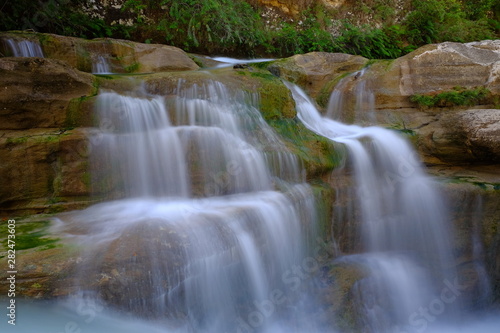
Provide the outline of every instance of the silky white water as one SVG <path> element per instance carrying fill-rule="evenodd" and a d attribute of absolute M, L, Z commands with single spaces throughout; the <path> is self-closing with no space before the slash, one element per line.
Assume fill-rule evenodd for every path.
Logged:
<path fill-rule="evenodd" d="M 92 73 L 97 74 L 111 74 L 112 72 L 110 64 L 107 58 L 104 55 L 100 55 L 96 54 L 98 55 L 93 55 L 91 58 L 93 59 L 92 66 Z"/>
<path fill-rule="evenodd" d="M 371 82 L 364 77 L 368 68 L 363 69 L 346 76 L 340 80 L 331 94 L 329 100 L 326 112 L 326 117 L 344 123 L 351 123 L 367 125 L 370 124 L 376 124 L 375 109 L 375 97 L 371 88 L 369 89 Z"/>
<path fill-rule="evenodd" d="M 222 63 L 216 66 L 218 68 L 227 67 L 238 64 L 245 64 L 272 61 L 276 59 L 240 59 L 225 57 L 211 57 L 208 59 L 211 59 L 219 62 Z"/>
<path fill-rule="evenodd" d="M 302 169 L 296 157 L 290 153 L 263 119 L 257 107 L 257 97 L 240 91 L 231 92 L 221 83 L 215 82 L 185 88 L 182 81 L 174 97 L 151 96 L 139 91 L 124 95 L 109 91 L 100 93 L 97 104 L 100 125 L 90 139 L 95 188 L 105 189 L 114 200 L 99 204 L 82 211 L 62 214 L 53 229 L 84 250 L 76 272 L 80 302 L 90 301 L 160 323 L 166 332 L 267 332 L 315 330 L 314 326 L 304 320 L 309 310 L 304 304 L 314 302 L 301 291 L 307 289 L 320 264 L 308 251 L 315 236 L 316 208 L 311 188 L 304 183 Z M 294 326 L 288 325 L 292 317 Z"/>
<path fill-rule="evenodd" d="M 451 318 L 457 319 L 466 285 L 461 283 L 453 269 L 448 267 L 453 259 L 450 240 L 452 232 L 449 226 L 449 214 L 436 186 L 424 172 L 420 162 L 408 143 L 393 131 L 375 127 L 362 127 L 355 125 L 346 125 L 320 115 L 312 102 L 300 88 L 287 83 L 294 97 L 299 117 L 306 126 L 317 133 L 334 141 L 345 144 L 349 152 L 355 187 L 344 191 L 349 195 L 354 195 L 353 202 L 345 211 L 335 215 L 350 218 L 359 216 L 360 221 L 347 221 L 350 226 L 358 229 L 362 243 L 360 254 L 340 257 L 335 263 L 353 265 L 365 272 L 365 277 L 358 281 L 354 287 L 355 302 L 364 332 L 423 332 L 440 323 L 446 323 Z M 340 103 L 330 100 L 330 106 L 338 107 Z M 332 99 L 342 94 L 334 90 Z M 334 111 L 328 109 L 327 115 L 336 115 Z M 359 98 L 363 99 L 369 94 L 363 93 Z"/>
<path fill-rule="evenodd" d="M 39 43 L 35 41 L 26 40 L 22 40 L 6 39 L 5 42 L 11 50 L 14 57 L 44 57 L 43 52 Z"/>
<path fill-rule="evenodd" d="M 96 193 L 108 196 L 109 200 L 82 211 L 61 214 L 53 230 L 81 251 L 75 275 L 76 295 L 63 302 L 22 303 L 18 312 L 30 320 L 19 317 L 17 332 L 214 332 L 276 333 L 334 332 L 333 328 L 320 325 L 316 315 L 322 305 L 314 298 L 313 278 L 321 268 L 324 260 L 309 249 L 316 247 L 316 206 L 311 188 L 306 184 L 302 167 L 260 115 L 257 96 L 229 89 L 218 81 L 190 87 L 180 80 L 178 89 L 167 97 L 149 95 L 144 90 L 122 93 L 103 91 L 98 98 L 98 126 L 90 140 L 91 161 L 94 168 L 93 183 Z M 321 116 L 306 95 L 296 87 L 290 85 L 300 118 L 310 129 L 348 147 L 356 185 L 345 191 L 358 199 L 349 209 L 335 214 L 353 218 L 359 215 L 361 222 L 352 221 L 363 243 L 359 254 L 339 257 L 333 264 L 354 265 L 368 273 L 353 286 L 352 295 L 364 332 L 497 332 L 500 323 L 497 316 L 451 324 L 449 319 L 459 312 L 464 287 L 447 265 L 451 260 L 446 207 L 432 182 L 425 174 L 414 152 L 396 133 L 378 128 L 342 124 Z"/>

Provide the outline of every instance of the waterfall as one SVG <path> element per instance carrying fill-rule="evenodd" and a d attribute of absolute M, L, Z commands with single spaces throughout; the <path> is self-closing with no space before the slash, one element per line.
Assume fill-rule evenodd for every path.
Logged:
<path fill-rule="evenodd" d="M 296 86 L 287 83 L 292 92 L 300 119 L 309 128 L 317 133 L 334 141 L 345 144 L 348 149 L 354 174 L 355 209 L 359 211 L 359 230 L 362 242 L 360 254 L 343 257 L 338 260 L 361 266 L 367 275 L 356 284 L 356 301 L 366 332 L 414 332 L 430 325 L 419 311 L 429 307 L 442 289 L 454 281 L 455 276 L 448 266 L 452 259 L 447 208 L 431 179 L 426 176 L 418 159 L 408 143 L 393 131 L 375 127 L 364 127 L 343 124 L 328 118 L 322 117 L 306 94 Z M 444 312 L 452 314 L 460 302 L 454 299 L 437 310 L 445 318 Z M 344 215 L 355 216 L 354 211 Z"/>
<path fill-rule="evenodd" d="M 5 41 L 12 53 L 14 57 L 44 57 L 44 55 L 40 45 L 38 41 L 22 40 L 20 41 L 12 39 L 6 39 Z"/>
<path fill-rule="evenodd" d="M 307 288 L 310 278 L 320 266 L 308 250 L 315 233 L 315 202 L 311 189 L 304 181 L 301 166 L 263 119 L 258 109 L 258 96 L 228 89 L 225 85 L 215 82 L 188 87 L 180 80 L 178 90 L 167 98 L 136 92 L 124 95 L 111 91 L 101 91 L 97 103 L 99 126 L 91 138 L 95 188 L 105 187 L 113 199 L 82 211 L 61 214 L 54 229 L 84 250 L 77 273 L 79 292 L 82 296 L 141 317 L 162 320 L 168 332 L 272 332 L 287 331 L 288 318 L 302 318 L 306 312 L 304 295 L 297 291 Z M 303 327 L 314 330 L 313 326 L 305 321 Z"/>
<path fill-rule="evenodd" d="M 101 55 L 94 55 L 93 58 L 92 69 L 92 73 L 97 74 L 112 74 L 111 67 L 108 60 L 105 56 Z"/>
<path fill-rule="evenodd" d="M 346 123 L 376 124 L 375 111 L 375 97 L 372 90 L 367 88 L 370 86 L 370 81 L 364 77 L 368 67 L 348 75 L 340 80 L 330 96 L 326 116 L 331 119 L 335 119 Z"/>

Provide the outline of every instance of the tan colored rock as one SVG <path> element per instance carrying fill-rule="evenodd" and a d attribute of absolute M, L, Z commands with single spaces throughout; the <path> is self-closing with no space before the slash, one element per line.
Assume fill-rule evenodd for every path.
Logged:
<path fill-rule="evenodd" d="M 500 93 L 500 40 L 469 43 L 465 44 L 448 42 L 439 44 L 426 45 L 407 55 L 390 62 L 384 61 L 375 63 L 366 73 L 366 77 L 376 83 L 372 85 L 377 101 L 377 109 L 396 109 L 416 106 L 409 101 L 408 97 L 417 94 L 429 94 L 452 90 L 456 87 L 472 88 L 484 87 L 496 94 Z"/>
<path fill-rule="evenodd" d="M 0 141 L 0 185 L 0 214 L 11 216 L 26 214 L 53 212 L 85 206 L 90 202 L 90 178 L 87 152 L 88 148 L 85 130 L 76 130 L 65 132 L 58 130 L 32 129 L 20 131 L 3 131 Z"/>
<path fill-rule="evenodd" d="M 293 82 L 306 90 L 311 97 L 316 98 L 322 93 L 329 94 L 333 88 L 333 82 L 343 74 L 356 71 L 362 68 L 369 60 L 363 57 L 337 53 L 313 52 L 311 53 L 296 55 L 285 59 L 279 60 L 270 65 L 268 68 L 272 73 L 286 80 Z"/>
<path fill-rule="evenodd" d="M 399 66 L 401 70 L 400 81 L 400 91 L 402 95 L 421 94 L 451 89 L 458 86 L 470 88 L 480 86 L 484 86 L 494 92 L 500 92 L 500 81 L 498 75 L 498 68 L 500 64 L 500 49 L 498 45 L 500 41 L 485 41 L 463 44 L 450 42 L 425 46 L 395 61 L 394 68 Z"/>
<path fill-rule="evenodd" d="M 324 5 L 333 9 L 336 9 L 341 7 L 345 4 L 346 0 L 321 0 L 321 3 L 325 4 Z"/>
<path fill-rule="evenodd" d="M 72 100 L 95 94 L 94 79 L 92 75 L 78 71 L 67 64 L 58 60 L 39 58 L 0 58 L 0 129 L 9 130 L 14 130 L 34 128 L 62 128 L 66 126 L 67 114 Z"/>
<path fill-rule="evenodd" d="M 475 157 L 479 160 L 484 160 L 492 162 L 500 162 L 500 109 L 484 109 L 482 110 L 468 110 L 460 113 L 459 115 L 466 140 L 465 144 L 472 152 Z"/>
<path fill-rule="evenodd" d="M 500 159 L 500 110 L 494 109 L 471 109 L 469 110 L 443 110 L 439 113 L 428 117 L 413 118 L 403 116 L 407 121 L 407 126 L 412 127 L 420 121 L 421 125 L 412 130 L 418 135 L 417 147 L 427 163 L 436 164 L 448 163 L 458 165 L 474 163 L 486 164 L 497 163 Z M 417 115 L 424 113 L 421 111 L 414 111 Z"/>
<path fill-rule="evenodd" d="M 27 39 L 40 42 L 42 48 L 46 58 L 62 60 L 71 66 L 85 72 L 93 72 L 93 66 L 101 55 L 107 60 L 112 73 L 128 73 L 195 70 L 200 67 L 183 51 L 175 47 L 157 44 L 144 44 L 123 40 L 104 38 L 88 40 L 51 34 L 43 34 L 23 32 L 5 32 L 0 34 L 0 40 L 8 38 L 19 40 Z"/>
<path fill-rule="evenodd" d="M 297 16 L 300 12 L 302 10 L 306 8 L 314 2 L 313 0 L 303 0 L 299 1 L 291 0 L 255 0 L 251 2 L 257 2 L 260 6 L 271 7 L 277 9 L 283 13 L 292 16 Z"/>
<path fill-rule="evenodd" d="M 146 44 L 134 43 L 134 52 L 136 57 L 136 61 L 139 65 L 137 72 L 155 72 L 174 71 L 195 70 L 199 68 L 193 60 L 188 57 L 186 53 L 177 47 L 155 44 Z"/>

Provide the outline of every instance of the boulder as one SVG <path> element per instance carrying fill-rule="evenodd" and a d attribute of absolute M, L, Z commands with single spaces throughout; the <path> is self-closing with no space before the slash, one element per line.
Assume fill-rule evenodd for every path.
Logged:
<path fill-rule="evenodd" d="M 0 215 L 9 216 L 40 213 L 55 212 L 83 207 L 91 203 L 90 194 L 90 178 L 88 158 L 88 141 L 85 129 L 79 129 L 67 131 L 40 129 L 32 129 L 21 131 L 5 131 L 0 139 L 0 181 L 1 185 L 0 190 Z"/>
<path fill-rule="evenodd" d="M 367 64 L 368 59 L 359 56 L 337 53 L 314 52 L 310 53 L 297 55 L 284 59 L 273 62 L 268 68 L 270 72 L 284 79 L 295 83 L 305 89 L 311 97 L 316 98 L 321 94 L 329 95 L 339 77 L 347 73 L 357 71 Z"/>
<path fill-rule="evenodd" d="M 496 162 L 500 162 L 500 109 L 483 109 L 479 110 L 469 110 L 459 113 L 459 119 L 466 139 L 465 143 L 475 157 L 479 160 L 491 161 Z"/>
<path fill-rule="evenodd" d="M 500 93 L 500 78 L 499 74 L 500 64 L 500 40 L 475 42 L 465 44 L 449 42 L 438 44 L 432 44 L 422 47 L 411 53 L 394 61 L 388 70 L 374 75 L 376 77 L 381 75 L 393 79 L 384 81 L 383 85 L 377 85 L 376 92 L 381 93 L 386 90 L 388 85 L 392 86 L 390 90 L 396 95 L 409 96 L 416 94 L 424 94 L 450 90 L 456 87 L 472 88 L 482 86 L 496 93 Z"/>
<path fill-rule="evenodd" d="M 134 73 L 195 70 L 200 67 L 182 50 L 175 47 L 157 44 L 146 44 L 117 39 L 101 38 L 92 40 L 48 34 L 43 34 L 24 32 L 5 32 L 0 34 L 0 39 L 29 40 L 40 43 L 46 58 L 62 60 L 71 66 L 85 72 L 95 72 L 96 64 L 100 61 L 106 61 L 109 67 L 110 72 L 117 73 Z M 9 50 L 4 50 L 3 54 L 9 54 Z"/>
<path fill-rule="evenodd" d="M 38 58 L 0 58 L 0 117 L 0 130 L 18 130 L 34 128 L 63 128 L 67 126 L 68 114 L 72 100 L 96 94 L 96 89 L 93 75 L 78 71 L 64 62 L 52 59 Z"/>

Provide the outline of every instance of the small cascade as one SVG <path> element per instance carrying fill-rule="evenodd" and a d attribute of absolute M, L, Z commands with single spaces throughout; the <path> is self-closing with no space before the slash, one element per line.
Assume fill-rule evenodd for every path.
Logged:
<path fill-rule="evenodd" d="M 315 235 L 315 203 L 311 188 L 304 183 L 300 165 L 263 119 L 257 107 L 258 97 L 241 92 L 232 92 L 219 82 L 185 88 L 181 81 L 175 96 L 167 99 L 136 92 L 134 97 L 113 92 L 102 92 L 98 98 L 98 114 L 100 125 L 91 141 L 96 184 L 104 181 L 116 200 L 99 204 L 85 210 L 61 215 L 54 229 L 85 250 L 77 273 L 80 293 L 85 297 L 143 317 L 164 321 L 166 332 L 273 332 L 288 331 L 287 317 L 302 321 L 307 309 L 302 306 L 304 298 L 297 290 L 307 288 L 307 276 L 319 268 L 308 265 L 308 246 Z M 314 331 L 313 325 L 304 322 L 305 327 Z"/>
<path fill-rule="evenodd" d="M 369 80 L 364 78 L 367 68 L 361 70 L 353 73 L 341 79 L 331 94 L 328 105 L 326 117 L 346 123 L 369 124 L 376 124 L 375 111 L 375 97 L 373 92 L 370 88 L 370 84 Z"/>
<path fill-rule="evenodd" d="M 93 60 L 92 67 L 92 73 L 97 74 L 110 74 L 112 73 L 110 64 L 108 60 L 105 56 L 101 55 L 95 55 Z"/>
<path fill-rule="evenodd" d="M 266 62 L 276 60 L 274 59 L 240 59 L 225 57 L 209 57 L 209 59 L 222 63 L 218 65 L 215 67 L 217 68 L 227 67 L 235 65 L 240 65 L 252 63 Z"/>
<path fill-rule="evenodd" d="M 472 224 L 470 237 L 472 261 L 472 267 L 469 268 L 469 274 L 473 274 L 474 278 L 471 278 L 475 284 L 469 287 L 474 290 L 474 296 L 471 300 L 470 308 L 482 310 L 490 305 L 492 301 L 493 295 L 492 285 L 484 262 L 485 256 L 480 234 L 482 228 L 481 223 L 483 219 L 483 198 L 478 194 L 471 196 L 466 196 L 460 205 L 460 209 L 458 214 L 468 217 Z"/>
<path fill-rule="evenodd" d="M 44 55 L 40 45 L 38 41 L 22 40 L 6 39 L 5 42 L 10 49 L 14 57 L 44 57 Z"/>
<path fill-rule="evenodd" d="M 360 223 L 350 222 L 351 226 L 356 224 L 363 244 L 359 250 L 365 253 L 339 259 L 361 267 L 367 276 L 356 284 L 358 309 L 364 321 L 366 332 L 418 332 L 418 311 L 431 303 L 442 288 L 455 279 L 455 274 L 447 268 L 452 259 L 446 206 L 432 181 L 425 174 L 409 144 L 394 132 L 376 127 L 364 127 L 343 124 L 321 116 L 304 92 L 294 85 L 287 84 L 293 93 L 300 120 L 312 130 L 334 141 L 345 144 L 349 151 L 354 175 L 353 190 L 355 197 L 353 210 L 359 211 Z M 453 313 L 458 306 L 458 301 L 446 305 L 446 314 Z M 357 216 L 352 212 L 346 212 L 345 216 Z"/>

